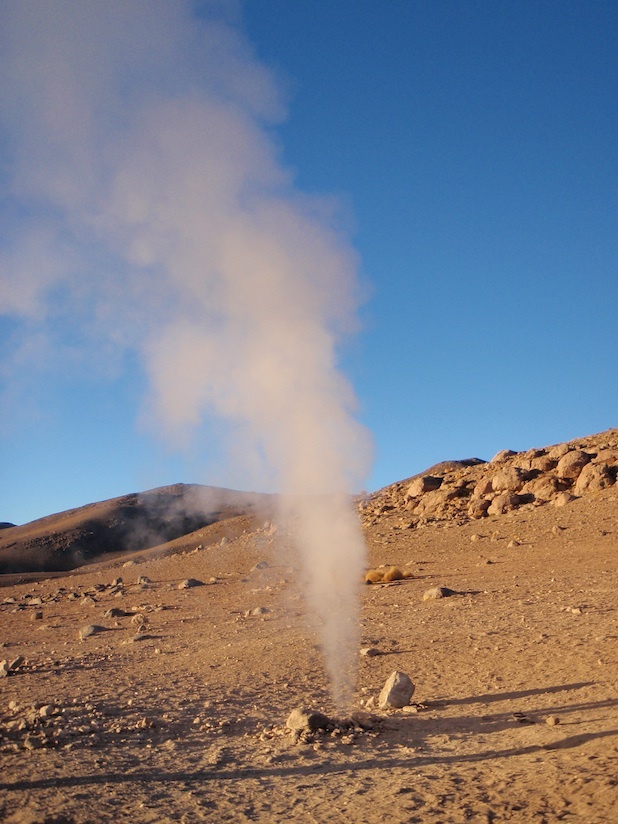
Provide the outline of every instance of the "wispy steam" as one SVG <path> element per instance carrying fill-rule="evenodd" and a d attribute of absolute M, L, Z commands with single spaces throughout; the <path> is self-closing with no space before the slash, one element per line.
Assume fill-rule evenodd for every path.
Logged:
<path fill-rule="evenodd" d="M 363 541 L 346 493 L 359 488 L 367 468 L 367 436 L 354 420 L 354 393 L 336 367 L 336 344 L 354 326 L 356 258 L 331 216 L 332 204 L 296 192 L 291 175 L 281 164 L 271 130 L 285 112 L 274 78 L 256 59 L 232 20 L 235 3 L 202 4 L 198 21 L 188 0 L 53 0 L 9 0 L 1 6 L 0 48 L 4 216 L 8 239 L 1 257 L 0 311 L 19 321 L 13 330 L 13 353 L 23 358 L 27 341 L 38 335 L 49 352 L 79 346 L 93 358 L 130 348 L 140 354 L 152 388 L 143 413 L 172 437 L 189 439 L 211 413 L 238 423 L 250 462 L 259 455 L 297 521 L 315 608 L 321 617 L 337 701 L 348 701 L 355 651 L 357 587 L 363 562 Z"/>

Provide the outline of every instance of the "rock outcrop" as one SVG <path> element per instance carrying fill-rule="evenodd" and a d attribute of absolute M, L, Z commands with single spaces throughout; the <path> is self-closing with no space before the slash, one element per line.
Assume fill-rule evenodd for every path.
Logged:
<path fill-rule="evenodd" d="M 489 462 L 475 458 L 462 461 L 447 461 L 437 464 L 420 474 L 384 488 L 361 501 L 359 507 L 364 524 L 370 526 L 387 516 L 393 528 L 410 529 L 447 521 L 464 522 L 503 514 L 522 507 L 538 507 L 549 503 L 560 507 L 582 496 L 596 494 L 615 484 L 618 474 L 618 428 L 599 434 L 543 448 L 520 452 L 504 449 Z"/>

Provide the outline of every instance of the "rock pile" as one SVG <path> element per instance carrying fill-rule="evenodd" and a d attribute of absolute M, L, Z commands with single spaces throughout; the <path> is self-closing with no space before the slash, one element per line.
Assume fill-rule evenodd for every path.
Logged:
<path fill-rule="evenodd" d="M 618 428 L 595 436 L 525 452 L 501 451 L 489 462 L 473 459 L 440 463 L 417 476 L 384 488 L 360 502 L 359 507 L 364 525 L 376 524 L 381 517 L 398 517 L 397 529 L 414 528 L 445 521 L 463 522 L 502 514 L 524 506 L 536 507 L 550 503 L 556 506 L 562 506 L 581 496 L 594 494 L 615 484 L 618 473 Z"/>
<path fill-rule="evenodd" d="M 260 740 L 264 741 L 291 734 L 294 743 L 315 744 L 319 747 L 328 739 L 345 745 L 354 744 L 363 734 L 380 734 L 383 719 L 365 712 L 355 712 L 350 717 L 336 719 L 327 717 L 323 713 L 300 707 L 291 711 L 284 726 L 274 726 L 264 729 L 259 735 Z"/>

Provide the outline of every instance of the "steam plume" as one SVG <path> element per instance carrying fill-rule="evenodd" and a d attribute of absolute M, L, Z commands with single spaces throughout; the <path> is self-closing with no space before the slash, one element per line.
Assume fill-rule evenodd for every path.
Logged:
<path fill-rule="evenodd" d="M 53 0 L 8 0 L 1 9 L 0 69 L 5 80 L 0 97 L 4 156 L 5 220 L 10 238 L 1 257 L 0 310 L 18 322 L 13 354 L 23 361 L 34 338 L 49 354 L 77 345 L 93 360 L 103 354 L 132 349 L 139 352 L 151 389 L 143 412 L 171 437 L 190 440 L 212 413 L 236 423 L 244 452 L 262 457 L 265 471 L 281 492 L 284 509 L 296 519 L 313 604 L 320 616 L 336 701 L 349 702 L 357 631 L 357 586 L 363 566 L 363 542 L 347 493 L 359 488 L 367 468 L 367 436 L 354 419 L 354 393 L 336 367 L 336 345 L 354 326 L 356 257 L 337 227 L 330 202 L 302 195 L 281 163 L 271 129 L 284 115 L 281 95 L 270 72 L 257 61 L 233 21 L 235 3 L 204 3 L 198 21 L 188 0 Z"/>

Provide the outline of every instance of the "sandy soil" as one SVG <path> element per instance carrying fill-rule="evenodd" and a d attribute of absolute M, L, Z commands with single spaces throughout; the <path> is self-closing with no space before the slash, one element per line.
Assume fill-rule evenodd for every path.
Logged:
<path fill-rule="evenodd" d="M 2 657 L 17 662 L 0 682 L 0 819 L 9 822 L 330 822 L 609 822 L 618 820 L 618 488 L 613 487 L 559 509 L 549 505 L 467 523 L 398 531 L 386 516 L 367 529 L 369 564 L 408 564 L 414 576 L 406 581 L 363 587 L 362 646 L 378 649 L 379 656 L 360 656 L 356 702 L 365 726 L 295 739 L 283 726 L 290 710 L 300 705 L 333 714 L 315 634 L 306 620 L 297 561 L 282 532 L 246 530 L 224 543 L 127 566 L 118 560 L 63 577 L 4 587 L 0 592 Z M 366 708 L 394 669 L 407 673 L 417 686 L 410 706 L 389 712 Z M 458 593 L 439 600 L 423 601 L 423 592 L 439 584 Z M 89 624 L 106 628 L 82 640 L 79 630 Z M 205 585 L 178 589 L 188 577 Z"/>

